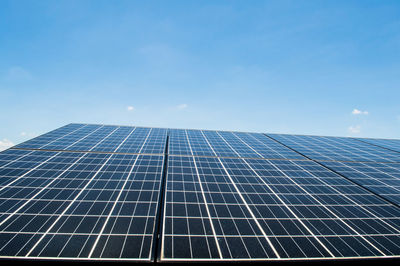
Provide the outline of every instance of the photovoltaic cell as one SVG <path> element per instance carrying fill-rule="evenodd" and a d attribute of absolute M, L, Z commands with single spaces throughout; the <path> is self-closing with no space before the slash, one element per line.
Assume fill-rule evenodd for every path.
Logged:
<path fill-rule="evenodd" d="M 69 124 L 0 153 L 0 258 L 107 260 L 160 261 L 214 261 L 299 260 L 392 257 L 400 257 L 400 209 L 399 205 L 400 177 L 400 152 L 396 152 L 396 141 L 371 140 L 331 137 L 285 135 L 239 132 L 78 124 Z"/>

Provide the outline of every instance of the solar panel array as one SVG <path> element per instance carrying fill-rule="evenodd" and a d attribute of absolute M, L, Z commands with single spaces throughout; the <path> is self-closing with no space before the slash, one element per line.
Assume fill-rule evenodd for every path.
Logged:
<path fill-rule="evenodd" d="M 269 260 L 274 261 L 355 258 L 400 258 L 400 154 L 390 142 L 360 139 L 200 130 L 169 129 L 81 124 L 69 124 L 0 153 L 0 258 L 158 261 L 244 261 Z"/>

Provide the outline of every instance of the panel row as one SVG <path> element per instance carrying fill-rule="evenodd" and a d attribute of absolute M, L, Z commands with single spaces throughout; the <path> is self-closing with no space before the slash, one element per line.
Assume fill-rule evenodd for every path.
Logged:
<path fill-rule="evenodd" d="M 71 124 L 15 146 L 15 148 L 53 150 L 76 151 L 81 151 L 127 153 L 160 154 L 164 153 L 167 135 L 167 129 L 119 126 L 85 125 Z"/>
<path fill-rule="evenodd" d="M 337 137 L 311 136 L 299 135 L 269 134 L 267 135 L 287 146 L 314 160 L 321 161 L 349 161 L 372 162 L 400 162 L 400 152 L 397 152 L 373 145 L 353 138 Z"/>
<path fill-rule="evenodd" d="M 186 155 L 193 154 L 197 156 L 208 156 L 231 157 L 286 159 L 302 159 L 304 157 L 262 134 L 256 133 L 229 132 L 219 131 L 173 129 L 145 128 L 138 127 L 113 126 L 82 124 L 70 124 L 18 145 L 14 148 L 52 150 L 79 151 L 133 153 L 160 154 L 164 153 L 167 134 L 169 137 L 169 154 L 174 155 Z"/>
<path fill-rule="evenodd" d="M 18 145 L 14 148 L 56 150 L 106 152 L 160 154 L 164 153 L 167 135 L 169 136 L 169 155 L 184 155 L 230 157 L 280 159 L 305 159 L 299 153 L 318 161 L 348 161 L 371 162 L 400 162 L 400 140 L 366 139 L 359 139 L 339 137 L 308 136 L 300 135 L 268 134 L 220 131 L 200 130 L 172 129 L 82 124 L 70 124 Z"/>
<path fill-rule="evenodd" d="M 169 154 L 174 155 L 214 156 L 223 157 L 265 158 L 286 159 L 304 159 L 304 157 L 260 133 L 225 132 L 221 131 L 193 130 L 177 129 L 169 129 Z"/>
<path fill-rule="evenodd" d="M 358 138 L 358 140 L 368 143 L 385 148 L 395 151 L 400 152 L 400 140 L 396 139 L 384 139 Z"/>

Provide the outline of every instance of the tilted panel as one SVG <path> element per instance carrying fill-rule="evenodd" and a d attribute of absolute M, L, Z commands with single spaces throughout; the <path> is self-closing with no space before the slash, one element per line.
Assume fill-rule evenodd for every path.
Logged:
<path fill-rule="evenodd" d="M 0 257 L 50 258 L 80 259 L 96 258 L 101 259 L 152 260 L 153 236 L 156 224 L 155 219 L 158 202 L 163 161 L 163 156 L 59 152 L 49 152 L 35 151 L 35 155 L 29 155 L 34 164 L 40 153 L 42 163 L 33 168 L 25 166 L 29 156 L 2 168 L 5 173 L 8 168 L 17 168 L 21 163 L 19 177 L 1 176 L 8 180 L 0 189 L 0 238 L 2 242 L 0 249 Z"/>
<path fill-rule="evenodd" d="M 357 138 L 357 140 L 361 141 L 375 145 L 385 148 L 395 151 L 400 152 L 400 140 L 398 139 L 380 139 L 362 138 Z"/>
<path fill-rule="evenodd" d="M 172 155 L 191 155 L 191 153 L 186 134 L 186 130 L 182 129 L 169 129 L 168 136 L 169 134 L 169 142 L 168 153 Z"/>
<path fill-rule="evenodd" d="M 271 139 L 263 134 L 257 133 L 249 133 L 233 132 L 232 134 L 243 142 L 249 147 L 259 154 L 259 156 L 263 158 L 274 159 L 304 159 L 304 157 L 281 144 Z"/>
<path fill-rule="evenodd" d="M 271 137 L 306 156 L 314 160 L 321 161 L 355 161 L 378 162 L 400 162 L 400 153 L 392 151 L 350 138 L 338 137 L 309 136 L 299 135 L 267 134 Z"/>
<path fill-rule="evenodd" d="M 167 179 L 163 240 L 162 260 L 261 260 L 335 258 L 355 257 L 396 256 L 400 255 L 399 209 L 312 161 L 266 160 L 260 159 L 185 157 L 170 156 Z M 392 246 L 385 246 L 388 241 Z"/>
<path fill-rule="evenodd" d="M 394 163 L 381 163 L 359 162 L 323 162 L 323 164 L 358 184 L 364 187 L 390 201 L 400 206 L 400 164 Z"/>
<path fill-rule="evenodd" d="M 70 135 L 74 134 L 78 139 L 87 134 L 100 127 L 102 127 L 98 125 L 73 124 L 70 124 L 54 130 L 24 142 L 15 146 L 16 148 L 37 149 L 44 148 L 60 139 L 65 138 Z"/>

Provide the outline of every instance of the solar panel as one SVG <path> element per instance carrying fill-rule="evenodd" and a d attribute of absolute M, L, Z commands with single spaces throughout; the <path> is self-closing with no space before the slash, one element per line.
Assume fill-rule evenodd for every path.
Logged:
<path fill-rule="evenodd" d="M 74 126 L 71 131 L 71 126 L 68 125 L 56 131 L 45 134 L 39 137 L 15 146 L 15 148 L 56 150 L 65 151 L 86 151 L 103 152 L 132 153 L 139 153 L 158 154 L 163 154 L 165 147 L 166 134 L 167 130 L 165 129 L 140 128 L 121 126 L 84 125 L 80 127 Z M 56 137 L 58 132 L 62 132 L 61 136 Z"/>
<path fill-rule="evenodd" d="M 54 143 L 64 139 L 65 141 L 70 135 L 70 140 L 77 140 L 78 140 L 102 126 L 96 125 L 84 125 L 70 124 L 42 135 L 15 146 L 15 148 L 22 148 L 37 149 L 44 148 L 51 148 L 58 149 L 58 145 L 54 146 Z M 69 141 L 68 144 L 73 143 Z"/>
<path fill-rule="evenodd" d="M 384 250 L 377 246 L 382 246 L 385 241 L 393 242 L 398 248 L 400 243 L 399 228 L 393 220 L 397 220 L 400 214 L 398 209 L 375 195 L 316 163 L 307 159 L 299 160 L 271 160 L 240 157 L 239 151 L 248 156 L 243 146 L 223 138 L 224 134 L 216 133 L 205 135 L 205 140 L 210 135 L 209 149 L 214 150 L 212 143 L 225 152 L 226 157 L 218 157 L 216 151 L 213 157 L 193 156 L 169 156 L 161 259 L 166 261 L 191 260 L 277 260 L 286 258 L 299 259 L 389 256 L 395 254 L 396 250 Z M 191 141 L 186 131 L 187 145 L 191 150 Z M 216 135 L 220 135 L 222 143 L 218 144 Z M 183 138 L 185 134 L 178 131 L 179 137 Z M 232 157 L 232 150 L 236 157 Z"/>
<path fill-rule="evenodd" d="M 400 152 L 400 140 L 396 139 L 376 139 L 362 138 L 358 138 L 356 139 L 367 143 L 368 143 L 385 148 L 395 151 Z"/>
<path fill-rule="evenodd" d="M 347 162 L 346 162 L 323 162 L 327 166 L 357 183 L 365 187 L 386 199 L 400 206 L 400 164 L 394 163 Z"/>
<path fill-rule="evenodd" d="M 306 156 L 314 160 L 323 161 L 355 161 L 378 162 L 400 162 L 400 153 L 365 143 L 356 139 L 340 137 L 308 136 L 302 135 L 267 134 L 273 138 Z"/>
<path fill-rule="evenodd" d="M 197 261 L 267 261 L 381 258 L 400 258 L 400 209 L 399 205 L 400 153 L 377 144 L 348 138 L 285 135 L 204 130 L 175 129 L 79 124 L 69 124 L 0 153 L 0 258 L 126 261 L 160 262 Z"/>
<path fill-rule="evenodd" d="M 227 157 L 260 158 L 285 159 L 304 159 L 304 157 L 299 154 L 272 140 L 263 134 L 257 133 L 231 132 L 218 131 L 200 130 L 190 130 L 170 129 L 169 133 L 170 141 L 169 154 L 174 155 L 214 156 Z"/>
<path fill-rule="evenodd" d="M 162 150 L 165 145 L 166 130 L 127 127 L 82 125 L 71 128 L 67 126 L 57 131 L 64 133 L 56 138 L 50 133 L 22 144 L 1 154 L 0 174 L 2 178 L 0 190 L 0 238 L 2 242 L 0 249 L 0 256 L 4 257 L 86 259 L 143 260 L 151 261 L 153 256 L 153 241 L 155 230 L 164 157 Z M 18 150 L 26 147 L 33 150 Z"/>

